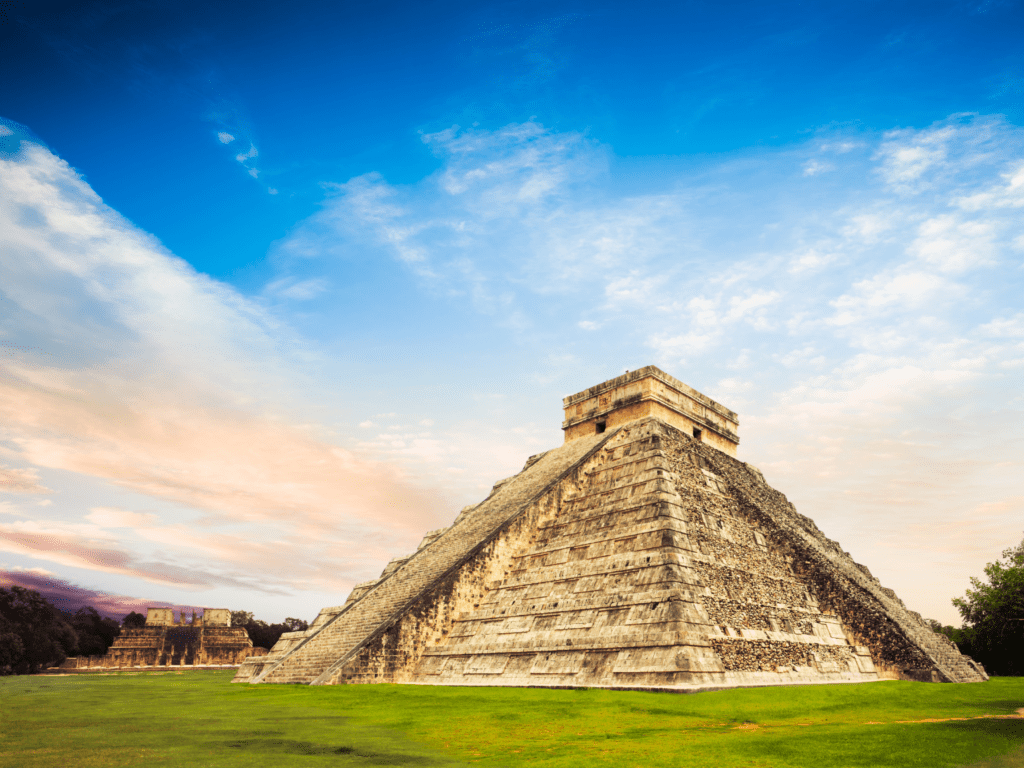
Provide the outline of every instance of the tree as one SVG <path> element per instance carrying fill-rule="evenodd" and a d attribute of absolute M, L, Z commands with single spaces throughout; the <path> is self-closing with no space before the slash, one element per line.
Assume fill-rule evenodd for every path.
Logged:
<path fill-rule="evenodd" d="M 15 626 L 0 613 L 0 675 L 13 674 L 16 665 L 20 662 L 24 655 L 24 646 L 20 636 L 15 630 Z"/>
<path fill-rule="evenodd" d="M 968 589 L 964 598 L 954 598 L 953 603 L 960 613 L 966 626 L 961 641 L 957 641 L 963 651 L 984 665 L 991 674 L 1016 676 L 1024 675 L 1024 540 L 1016 547 L 1005 550 L 999 560 L 984 567 L 988 584 L 975 577 L 971 578 L 973 589 Z"/>
<path fill-rule="evenodd" d="M 79 609 L 71 619 L 70 623 L 78 637 L 78 654 L 82 656 L 101 656 L 107 653 L 114 640 L 120 633 L 120 627 L 117 621 L 100 615 L 94 608 L 87 606 Z"/>
<path fill-rule="evenodd" d="M 146 617 L 139 613 L 133 611 L 126 615 L 122 620 L 122 627 L 127 628 L 140 628 L 145 626 L 146 622 Z"/>
<path fill-rule="evenodd" d="M 308 629 L 308 623 L 303 620 L 289 617 L 285 619 L 283 623 L 275 624 L 269 624 L 264 621 L 255 619 L 250 611 L 232 611 L 231 626 L 244 626 L 254 646 L 269 649 L 275 644 L 283 633 Z"/>
<path fill-rule="evenodd" d="M 59 665 L 69 655 L 77 652 L 78 636 L 59 610 L 37 592 L 18 586 L 13 586 L 9 589 L 0 588 L 0 648 L 0 672 L 18 674 L 35 672 L 41 667 Z"/>

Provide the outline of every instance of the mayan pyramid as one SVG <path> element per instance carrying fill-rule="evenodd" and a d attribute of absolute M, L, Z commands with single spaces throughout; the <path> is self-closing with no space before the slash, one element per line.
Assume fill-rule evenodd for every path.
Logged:
<path fill-rule="evenodd" d="M 378 579 L 357 586 L 344 605 L 324 609 L 307 631 L 286 633 L 268 656 L 246 659 L 235 682 L 329 684 L 386 682 L 455 685 L 628 687 L 685 689 L 822 682 L 852 682 L 891 678 L 959 682 L 987 680 L 984 670 L 923 621 L 767 483 L 757 469 L 735 458 L 739 440 L 736 414 L 651 365 L 565 398 L 564 445 L 529 458 L 521 473 L 497 483 L 486 500 L 462 510 L 450 527 L 428 533 L 415 553 L 391 562 Z"/>

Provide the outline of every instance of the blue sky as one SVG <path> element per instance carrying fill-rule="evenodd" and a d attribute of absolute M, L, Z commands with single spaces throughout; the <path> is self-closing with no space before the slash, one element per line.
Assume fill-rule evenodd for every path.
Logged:
<path fill-rule="evenodd" d="M 1024 57 L 1021 3 L 289 3 L 35 3 L 0 7 L 5 68 L 0 97 L 0 562 L 8 580 L 52 578 L 103 594 L 310 619 L 489 490 L 533 453 L 560 444 L 560 397 L 651 362 L 740 413 L 741 455 L 918 612 L 954 623 L 951 600 L 1024 529 L 1021 372 L 1024 368 Z"/>

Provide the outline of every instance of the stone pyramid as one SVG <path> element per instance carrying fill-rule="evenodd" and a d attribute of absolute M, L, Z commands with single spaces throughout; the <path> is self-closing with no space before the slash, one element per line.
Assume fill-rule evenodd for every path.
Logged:
<path fill-rule="evenodd" d="M 496 484 L 487 499 L 462 511 L 450 527 L 429 533 L 414 554 L 391 562 L 378 580 L 356 586 L 345 605 L 324 609 L 307 631 L 285 634 L 268 656 L 245 660 L 235 682 L 328 684 L 385 682 L 453 685 L 572 686 L 686 689 L 898 678 L 958 682 L 987 680 L 984 670 L 938 634 L 769 485 L 757 469 L 736 459 L 738 416 L 651 365 L 565 398 L 564 445 L 530 458 L 520 473 Z"/>

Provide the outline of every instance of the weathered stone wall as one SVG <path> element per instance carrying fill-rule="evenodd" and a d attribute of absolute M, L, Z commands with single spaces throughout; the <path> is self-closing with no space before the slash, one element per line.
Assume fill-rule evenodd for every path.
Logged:
<path fill-rule="evenodd" d="M 167 608 L 157 608 L 149 607 L 147 611 L 146 626 L 165 626 L 173 625 L 175 622 L 173 609 Z"/>
<path fill-rule="evenodd" d="M 244 627 L 230 627 L 230 611 L 223 609 L 208 609 L 192 624 L 175 623 L 172 610 L 150 608 L 146 626 L 139 628 L 123 628 L 106 655 L 69 658 L 61 665 L 61 669 L 120 669 L 142 667 L 185 666 L 238 666 L 248 657 L 254 657 L 266 653 L 265 649 L 254 649 Z"/>
<path fill-rule="evenodd" d="M 231 623 L 231 611 L 228 609 L 204 609 L 202 618 L 202 622 L 205 626 L 230 627 Z"/>
<path fill-rule="evenodd" d="M 620 427 L 629 422 L 651 417 L 658 418 L 692 436 L 696 436 L 719 450 L 735 456 L 738 443 L 738 418 L 735 413 L 653 366 L 646 366 L 563 399 L 565 415 L 563 426 L 566 441 Z"/>

